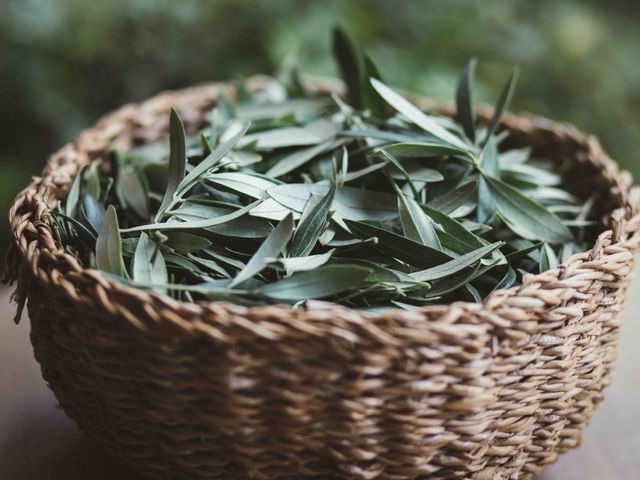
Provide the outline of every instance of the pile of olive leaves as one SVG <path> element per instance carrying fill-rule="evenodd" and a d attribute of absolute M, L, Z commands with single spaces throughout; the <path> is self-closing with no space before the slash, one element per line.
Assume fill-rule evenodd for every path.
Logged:
<path fill-rule="evenodd" d="M 481 299 L 494 290 L 518 284 L 524 274 L 554 268 L 560 261 L 584 247 L 589 231 L 589 201 L 585 205 L 561 188 L 561 175 L 542 160 L 531 160 L 529 149 L 500 150 L 504 134 L 495 134 L 515 86 L 516 70 L 503 89 L 492 120 L 485 126 L 475 125 L 472 97 L 474 62 L 470 63 L 458 84 L 456 119 L 424 113 L 384 83 L 369 57 L 361 58 L 341 30 L 334 31 L 334 52 L 347 89 L 347 98 L 308 95 L 294 70 L 286 83 L 274 80 L 252 96 L 241 85 L 235 104 L 222 96 L 199 135 L 187 136 L 177 112 L 170 113 L 170 143 L 149 144 L 93 161 L 75 178 L 65 203 L 57 207 L 52 218 L 61 244 L 84 263 L 122 281 L 184 300 L 226 300 L 242 304 L 296 303 L 306 299 L 323 298 L 358 308 L 400 307 L 410 309 L 424 304 Z"/>

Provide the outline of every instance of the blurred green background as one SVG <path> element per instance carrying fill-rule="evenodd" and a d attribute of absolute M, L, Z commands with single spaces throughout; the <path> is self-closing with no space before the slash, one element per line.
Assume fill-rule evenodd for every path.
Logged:
<path fill-rule="evenodd" d="M 388 83 L 441 99 L 452 100 L 457 76 L 471 55 L 480 59 L 478 74 L 481 100 L 493 102 L 512 65 L 520 65 L 521 76 L 513 108 L 567 121 L 599 136 L 610 153 L 635 174 L 640 174 L 640 165 L 636 160 L 636 147 L 640 142 L 640 65 L 638 61 L 640 8 L 632 1 L 487 0 L 389 1 L 316 1 L 294 0 L 234 1 L 161 0 L 0 0 L 0 213 L 0 254 L 5 250 L 8 240 L 6 213 L 13 196 L 41 169 L 48 155 L 108 111 L 128 101 L 141 100 L 164 89 L 264 72 L 273 73 L 286 57 L 297 61 L 303 70 L 324 74 L 336 73 L 330 54 L 330 28 L 339 21 L 375 60 Z"/>

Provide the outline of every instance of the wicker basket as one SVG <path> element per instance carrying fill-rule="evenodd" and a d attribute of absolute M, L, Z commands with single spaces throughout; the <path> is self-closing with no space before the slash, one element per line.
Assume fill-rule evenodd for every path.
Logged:
<path fill-rule="evenodd" d="M 64 197 L 78 168 L 115 145 L 122 149 L 167 135 L 169 107 L 175 104 L 190 131 L 201 125 L 221 90 L 233 97 L 233 88 L 220 83 L 162 94 L 141 104 L 126 106 L 109 115 L 51 157 L 43 173 L 19 194 L 9 214 L 14 244 L 8 256 L 8 275 L 19 282 L 15 297 L 21 306 L 27 300 L 32 326 L 31 339 L 44 376 L 66 413 L 90 435 L 105 444 L 123 463 L 152 479 L 418 479 L 526 479 L 580 442 L 581 431 L 601 401 L 616 357 L 619 327 L 640 234 L 640 192 L 628 173 L 620 172 L 595 140 L 569 126 L 523 116 L 508 116 L 504 122 L 515 145 L 531 145 L 537 153 L 556 161 L 574 160 L 576 166 L 568 187 L 576 191 L 603 190 L 602 211 L 604 228 L 591 250 L 574 255 L 557 269 L 527 277 L 521 286 L 494 293 L 481 304 L 462 303 L 370 316 L 331 303 L 313 302 L 305 311 L 283 306 L 248 308 L 222 303 L 184 303 L 108 281 L 94 270 L 84 269 L 56 243 L 48 218 L 48 203 Z"/>

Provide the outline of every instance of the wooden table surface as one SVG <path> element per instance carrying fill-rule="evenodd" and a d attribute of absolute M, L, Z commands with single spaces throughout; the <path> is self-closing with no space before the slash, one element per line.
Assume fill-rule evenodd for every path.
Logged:
<path fill-rule="evenodd" d="M 0 290 L 0 480 L 135 480 L 134 476 L 114 469 L 112 460 L 98 446 L 87 439 L 63 413 L 42 379 L 28 339 L 29 323 L 25 318 L 18 327 L 12 323 L 15 307 L 9 304 L 9 292 Z M 539 476 L 537 480 L 634 480 L 640 478 L 640 346 L 640 322 L 637 317 L 640 312 L 640 281 L 633 284 L 630 306 L 622 333 L 620 357 L 613 385 L 607 390 L 605 402 L 586 431 L 583 445 L 563 457 Z"/>

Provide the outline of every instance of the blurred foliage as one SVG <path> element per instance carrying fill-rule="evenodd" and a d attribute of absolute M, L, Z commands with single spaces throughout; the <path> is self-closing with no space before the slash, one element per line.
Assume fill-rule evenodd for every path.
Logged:
<path fill-rule="evenodd" d="M 285 59 L 297 61 L 305 71 L 323 74 L 336 74 L 329 52 L 331 26 L 340 22 L 374 58 L 388 83 L 438 98 L 451 98 L 456 78 L 470 56 L 480 59 L 478 78 L 482 100 L 493 101 L 510 66 L 518 63 L 522 73 L 513 108 L 571 122 L 599 136 L 612 155 L 636 174 L 640 173 L 635 157 L 640 138 L 640 65 L 637 61 L 640 12 L 631 1 L 524 0 L 342 1 L 278 0 L 267 1 L 129 0 L 0 0 L 0 160 L 0 212 L 5 212 L 17 191 L 40 170 L 48 155 L 108 111 L 126 102 L 140 100 L 164 89 L 264 72 L 274 72 Z M 0 253 L 6 248 L 7 229 L 4 217 L 0 231 Z"/>

